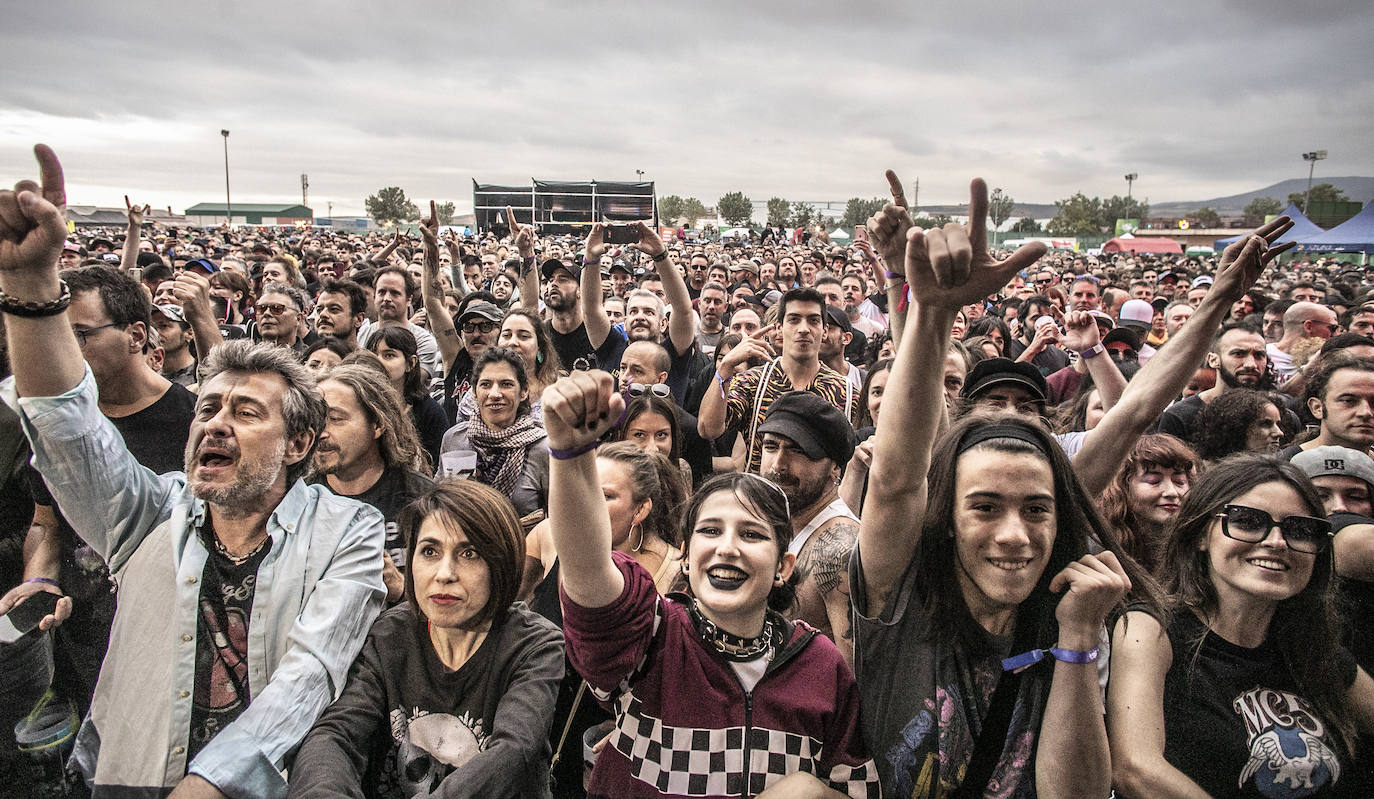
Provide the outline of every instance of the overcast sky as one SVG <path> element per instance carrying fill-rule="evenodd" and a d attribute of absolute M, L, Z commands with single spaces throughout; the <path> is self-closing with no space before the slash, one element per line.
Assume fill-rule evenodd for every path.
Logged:
<path fill-rule="evenodd" d="M 227 1 L 180 3 L 9 2 L 0 31 L 0 163 L 5 183 L 33 174 L 32 142 L 53 144 L 65 164 L 72 203 L 122 206 L 123 196 L 173 210 L 224 198 L 223 129 L 227 127 L 233 199 L 243 203 L 300 201 L 300 173 L 309 173 L 315 213 L 362 214 L 362 198 L 385 185 L 400 185 L 417 201 L 454 199 L 461 213 L 471 209 L 471 181 L 526 184 L 530 178 L 632 180 L 638 168 L 664 193 L 698 197 L 709 204 L 736 188 L 754 199 L 833 200 L 884 195 L 883 168 L 894 167 L 910 187 L 919 175 L 921 203 L 966 202 L 968 177 L 979 174 L 1023 202 L 1049 202 L 1080 190 L 1092 195 L 1125 194 L 1124 173 L 1139 172 L 1133 195 L 1156 202 L 1217 197 L 1308 174 L 1302 151 L 1329 149 L 1316 174 L 1374 176 L 1374 2 L 1248 0 L 1116 4 L 1070 0 L 1049 3 L 785 2 L 647 2 L 335 3 Z"/>

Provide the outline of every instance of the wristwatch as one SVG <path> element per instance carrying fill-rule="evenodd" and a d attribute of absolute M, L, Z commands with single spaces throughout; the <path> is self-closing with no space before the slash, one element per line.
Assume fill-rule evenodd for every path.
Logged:
<path fill-rule="evenodd" d="M 1089 348 L 1079 351 L 1079 355 L 1084 359 L 1091 359 L 1099 355 L 1105 351 L 1105 347 L 1100 341 L 1096 344 Z"/>

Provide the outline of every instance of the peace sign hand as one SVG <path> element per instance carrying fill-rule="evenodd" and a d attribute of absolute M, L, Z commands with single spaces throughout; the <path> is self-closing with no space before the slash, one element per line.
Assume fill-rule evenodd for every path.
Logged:
<path fill-rule="evenodd" d="M 965 226 L 952 222 L 939 229 L 924 231 L 914 227 L 908 231 L 905 259 L 905 273 L 911 288 L 913 299 L 919 305 L 956 311 L 969 304 L 981 301 L 1004 286 L 1016 272 L 1029 267 L 1046 253 L 1046 246 L 1038 241 L 1025 244 L 1004 261 L 998 262 L 988 252 L 986 237 L 988 198 L 986 183 L 979 177 L 971 182 L 970 220 Z"/>

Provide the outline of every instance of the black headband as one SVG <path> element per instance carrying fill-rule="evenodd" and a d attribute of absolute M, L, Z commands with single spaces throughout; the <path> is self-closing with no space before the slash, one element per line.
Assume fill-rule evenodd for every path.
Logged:
<path fill-rule="evenodd" d="M 1008 438 L 1018 440 L 1031 445 L 1045 456 L 1048 461 L 1051 455 L 1046 449 L 1042 439 L 1023 426 L 1011 424 L 1000 423 L 981 426 L 970 431 L 962 438 L 956 451 L 956 456 L 965 452 L 978 444 L 994 439 Z"/>

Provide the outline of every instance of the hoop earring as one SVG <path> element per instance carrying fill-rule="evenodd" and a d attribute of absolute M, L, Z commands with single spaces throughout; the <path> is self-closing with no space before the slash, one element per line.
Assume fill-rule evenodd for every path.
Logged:
<path fill-rule="evenodd" d="M 640 552 L 642 548 L 644 540 L 644 532 L 641 523 L 637 523 L 631 527 L 633 532 L 634 527 L 639 527 L 639 539 L 636 545 L 632 548 L 632 552 Z"/>

